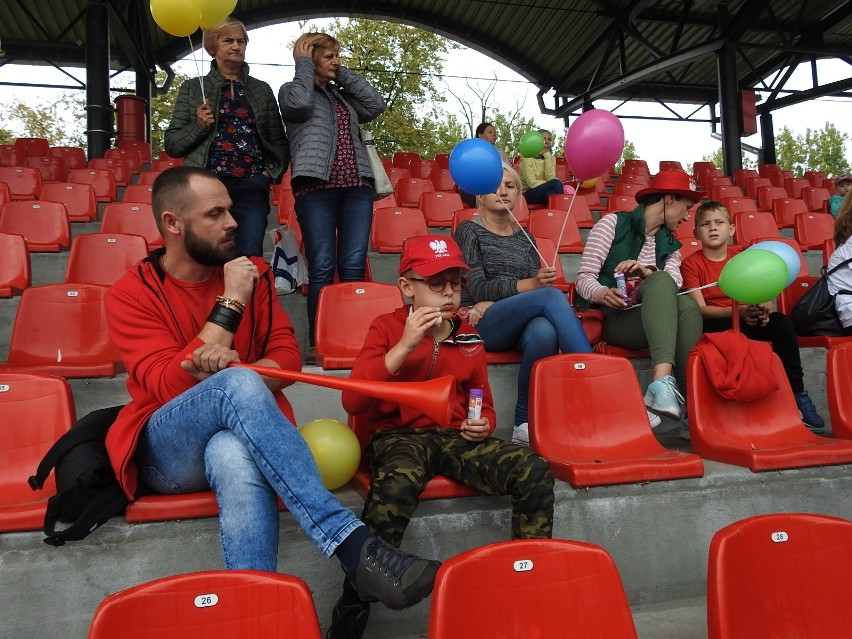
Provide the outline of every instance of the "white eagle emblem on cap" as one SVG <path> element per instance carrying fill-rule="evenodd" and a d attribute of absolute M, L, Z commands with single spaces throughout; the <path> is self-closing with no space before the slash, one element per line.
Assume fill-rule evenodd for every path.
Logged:
<path fill-rule="evenodd" d="M 429 244 L 435 253 L 435 257 L 445 257 L 448 253 L 448 249 L 447 244 L 445 240 L 432 240 Z"/>

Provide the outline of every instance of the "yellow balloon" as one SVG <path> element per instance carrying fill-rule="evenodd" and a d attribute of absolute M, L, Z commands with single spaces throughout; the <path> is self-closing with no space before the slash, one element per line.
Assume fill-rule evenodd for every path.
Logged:
<path fill-rule="evenodd" d="M 581 182 L 580 187 L 583 188 L 591 188 L 595 186 L 597 182 L 598 178 L 592 178 Z"/>
<path fill-rule="evenodd" d="M 189 36 L 198 29 L 200 18 L 198 0 L 150 0 L 150 7 L 153 18 L 159 27 L 171 35 L 178 37 Z"/>
<path fill-rule="evenodd" d="M 220 22 L 230 15 L 236 6 L 238 0 L 199 0 L 200 22 L 201 29 L 206 31 Z"/>
<path fill-rule="evenodd" d="M 300 427 L 299 431 L 310 449 L 320 473 L 326 489 L 333 490 L 346 484 L 354 475 L 360 463 L 361 457 L 361 448 L 356 435 L 347 425 L 339 421 L 327 418 L 322 418 L 307 423 Z"/>

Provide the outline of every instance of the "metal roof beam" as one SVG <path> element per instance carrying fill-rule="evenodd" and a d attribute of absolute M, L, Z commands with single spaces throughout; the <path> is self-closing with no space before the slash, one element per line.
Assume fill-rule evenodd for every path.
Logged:
<path fill-rule="evenodd" d="M 840 81 L 820 86 L 807 90 L 794 93 L 762 104 L 757 107 L 757 113 L 770 112 L 785 107 L 806 102 L 815 98 L 830 96 L 839 94 L 852 89 L 852 79 L 846 79 Z"/>
<path fill-rule="evenodd" d="M 726 43 L 723 39 L 719 38 L 698 46 L 684 50 L 673 55 L 665 57 L 641 68 L 633 71 L 607 83 L 596 87 L 584 93 L 565 103 L 554 115 L 557 117 L 561 117 L 577 108 L 587 101 L 603 98 L 615 92 L 640 82 L 645 78 L 655 73 L 674 68 L 691 61 L 716 52 Z"/>

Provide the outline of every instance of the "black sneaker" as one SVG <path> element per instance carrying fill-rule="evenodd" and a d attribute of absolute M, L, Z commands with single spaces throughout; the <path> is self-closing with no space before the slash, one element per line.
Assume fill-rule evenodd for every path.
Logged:
<path fill-rule="evenodd" d="M 428 560 L 403 552 L 378 537 L 373 537 L 363 543 L 356 572 L 349 575 L 361 600 L 370 602 L 377 601 L 396 611 L 412 606 L 430 594 L 433 588 L 435 576 L 441 564 L 439 561 Z"/>

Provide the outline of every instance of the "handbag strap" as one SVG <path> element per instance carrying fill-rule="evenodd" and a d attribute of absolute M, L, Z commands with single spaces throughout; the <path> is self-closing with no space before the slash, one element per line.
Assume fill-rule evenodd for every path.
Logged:
<path fill-rule="evenodd" d="M 841 262 L 831 269 L 826 272 L 825 273 L 826 276 L 830 275 L 841 268 L 842 267 L 852 262 L 852 258 L 850 258 L 846 260 L 842 262 Z M 827 267 L 823 267 L 824 269 Z"/>

